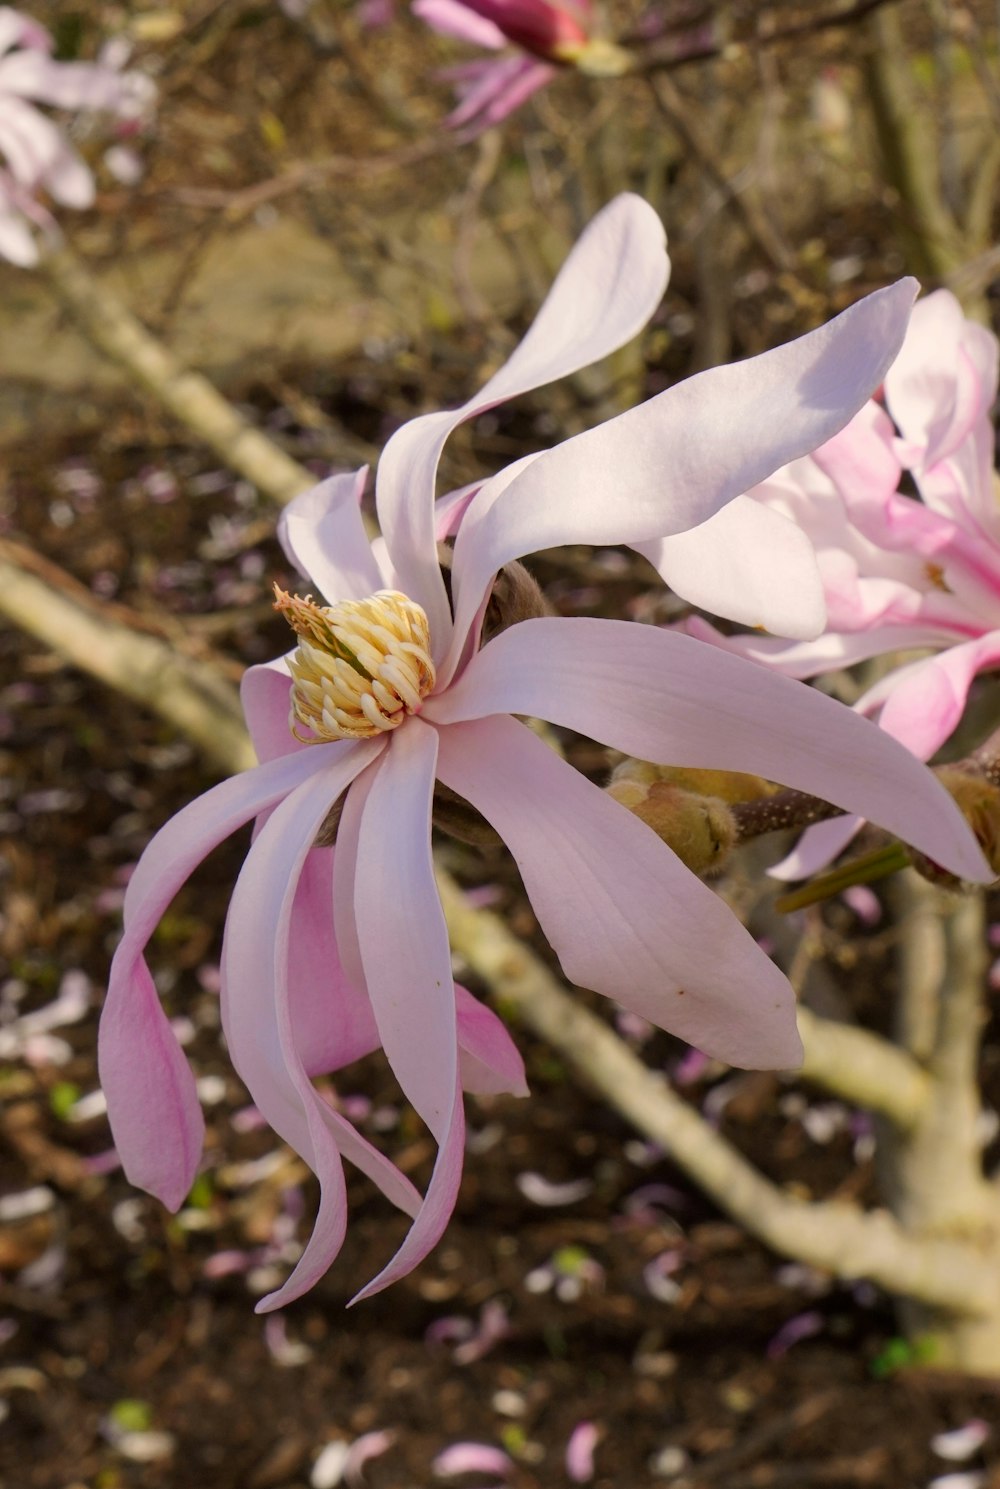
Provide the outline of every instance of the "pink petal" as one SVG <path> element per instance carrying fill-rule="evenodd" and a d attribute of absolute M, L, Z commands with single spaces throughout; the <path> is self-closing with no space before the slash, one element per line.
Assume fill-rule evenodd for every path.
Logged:
<path fill-rule="evenodd" d="M 228 915 L 222 962 L 222 1022 L 232 1061 L 262 1115 L 314 1170 L 321 1185 L 320 1206 L 313 1233 L 299 1262 L 283 1286 L 258 1303 L 258 1311 L 268 1311 L 301 1295 L 327 1270 L 341 1246 L 346 1226 L 346 1191 L 340 1151 L 327 1123 L 326 1105 L 312 1086 L 298 1053 L 289 994 L 290 932 L 294 899 L 305 860 L 330 804 L 385 745 L 380 739 L 357 744 L 305 780 L 274 811 L 251 848 L 235 888 Z"/>
<path fill-rule="evenodd" d="M 810 678 L 826 671 L 838 670 L 889 651 L 940 645 L 953 639 L 938 626 L 913 627 L 885 626 L 847 635 L 828 633 L 810 642 L 787 642 L 775 637 L 751 635 L 724 635 L 703 618 L 695 616 L 684 622 L 684 629 L 688 635 L 710 643 L 733 654 L 767 666 L 792 678 Z"/>
<path fill-rule="evenodd" d="M 529 1094 L 522 1057 L 501 1019 L 460 984 L 456 984 L 457 1010 L 457 1028 L 461 1082 L 464 1090 L 480 1095 L 505 1093 L 520 1096 Z"/>
<path fill-rule="evenodd" d="M 325 767 L 340 747 L 316 747 L 312 755 L 285 758 L 221 783 L 178 813 L 153 837 L 130 879 L 124 902 L 124 935 L 113 960 L 98 1043 L 99 1070 L 115 1141 L 130 1182 L 156 1195 L 168 1208 L 177 1210 L 191 1187 L 201 1151 L 203 1122 L 190 1068 L 177 1043 L 141 953 L 173 897 L 196 865 L 224 838 Z"/>
<path fill-rule="evenodd" d="M 423 1204 L 402 1245 L 390 1263 L 356 1295 L 352 1303 L 373 1296 L 413 1270 L 429 1253 L 440 1239 L 454 1210 L 462 1174 L 465 1140 L 465 1123 L 461 1090 L 456 1081 L 452 1106 L 446 1117 L 438 1155 Z"/>
<path fill-rule="evenodd" d="M 484 129 L 500 123 L 555 77 L 557 69 L 549 64 L 525 55 L 516 54 L 499 58 L 480 65 L 477 79 L 467 88 L 459 87 L 461 101 L 445 121 L 453 130 L 468 126 L 468 135 L 473 138 Z"/>
<path fill-rule="evenodd" d="M 635 545 L 677 595 L 694 605 L 724 617 L 783 636 L 810 638 L 818 636 L 826 622 L 826 606 L 813 546 L 805 532 L 789 519 L 745 496 L 739 496 L 699 527 L 652 542 Z"/>
<path fill-rule="evenodd" d="M 319 590 L 328 603 L 364 599 L 384 587 L 363 522 L 359 504 L 365 489 L 368 466 L 354 472 L 334 475 L 296 497 L 284 510 L 279 521 L 278 536 L 289 559 Z"/>
<path fill-rule="evenodd" d="M 498 50 L 507 45 L 506 37 L 495 23 L 474 13 L 458 0 L 414 0 L 411 9 L 419 18 L 437 32 L 487 49 Z"/>
<path fill-rule="evenodd" d="M 749 1066 L 791 1066 L 801 1058 L 790 986 L 722 901 L 693 875 L 647 827 L 558 758 L 524 726 L 508 718 L 496 717 L 441 729 L 438 777 L 480 810 L 504 837 L 516 860 L 534 909 L 569 979 L 592 988 L 723 1060 Z"/>
<path fill-rule="evenodd" d="M 241 680 L 241 702 L 256 754 L 262 763 L 283 756 L 310 750 L 316 747 L 303 744 L 292 734 L 289 721 L 292 679 L 284 658 L 248 667 Z"/>
<path fill-rule="evenodd" d="M 370 1297 L 413 1269 L 438 1242 L 455 1205 L 462 1172 L 465 1124 L 459 1080 L 455 993 L 447 933 L 433 875 L 430 841 L 430 815 L 437 748 L 436 732 L 414 717 L 394 735 L 379 768 L 367 777 L 354 864 L 354 918 L 363 973 L 387 1058 L 403 1090 L 439 1142 L 439 1153 L 421 1210 L 396 1256 L 354 1299 Z M 337 875 L 342 873 L 338 849 Z"/>
<path fill-rule="evenodd" d="M 507 1454 L 500 1449 L 472 1442 L 455 1443 L 440 1453 L 432 1462 L 432 1472 L 439 1477 L 454 1477 L 469 1473 L 493 1474 L 505 1481 L 514 1468 L 513 1462 Z"/>
<path fill-rule="evenodd" d="M 522 622 L 496 637 L 472 659 L 458 684 L 428 702 L 424 715 L 438 723 L 505 712 L 544 717 L 639 758 L 664 763 L 757 773 L 866 816 L 962 877 L 989 883 L 993 877 L 953 799 L 934 777 L 883 731 L 827 696 L 680 634 L 625 622 L 585 618 L 543 618 Z"/>
<path fill-rule="evenodd" d="M 377 473 L 378 516 L 401 589 L 426 609 L 436 646 L 443 648 L 450 634 L 450 611 L 437 563 L 434 536 L 434 498 L 438 461 L 445 439 L 458 424 L 500 403 L 562 377 L 605 356 L 632 338 L 643 327 L 662 296 L 669 270 L 662 225 L 650 206 L 633 195 L 622 195 L 596 216 L 570 253 L 527 335 L 513 354 L 475 397 L 453 411 L 424 415 L 397 431 L 384 451 Z"/>
<path fill-rule="evenodd" d="M 992 631 L 981 638 L 952 648 L 911 667 L 889 693 L 879 718 L 879 727 L 902 742 L 921 759 L 926 759 L 935 753 L 957 726 L 964 712 L 970 686 L 978 673 L 996 666 L 1000 659 L 1000 631 Z"/>
<path fill-rule="evenodd" d="M 434 880 L 430 838 L 430 817 L 438 734 L 414 716 L 395 733 L 371 781 L 359 831 L 354 884 L 354 916 L 366 984 L 385 1053 L 405 1095 L 441 1143 L 453 1104 L 457 1073 L 456 1010 L 448 935 Z"/>
<path fill-rule="evenodd" d="M 809 878 L 826 868 L 850 844 L 865 820 L 855 815 L 847 816 L 816 824 L 805 830 L 795 847 L 786 857 L 768 870 L 769 876 L 782 881 L 790 881 Z"/>
<path fill-rule="evenodd" d="M 116 70 L 94 63 L 57 62 L 39 50 L 25 50 L 0 62 L 0 94 L 20 97 L 64 109 L 118 110 L 124 93 L 122 77 Z"/>
<path fill-rule="evenodd" d="M 342 966 L 334 933 L 333 910 L 333 848 L 313 848 L 304 862 L 292 910 L 292 930 L 289 943 L 289 1014 L 302 1064 L 310 1076 L 336 1071 L 380 1047 L 378 1033 L 368 996 L 349 981 Z"/>
<path fill-rule="evenodd" d="M 904 438 L 923 448 L 922 464 L 932 465 L 948 456 L 966 439 L 976 421 L 987 415 L 996 389 L 996 342 L 984 344 L 982 328 L 971 329 L 956 298 L 948 290 L 940 290 L 919 301 L 914 310 L 911 325 L 897 360 L 886 376 L 886 403 Z"/>
<path fill-rule="evenodd" d="M 694 528 L 779 468 L 829 439 L 855 413 L 882 378 L 901 342 L 917 283 L 911 279 L 867 297 L 823 327 L 777 349 L 740 363 L 707 370 L 637 407 L 538 456 L 511 482 L 503 474 L 486 483 L 463 517 L 454 552 L 455 637 L 439 683 L 446 682 L 493 576 L 504 563 L 532 552 L 567 543 L 641 543 Z"/>
<path fill-rule="evenodd" d="M 566 1472 L 571 1481 L 578 1484 L 588 1483 L 594 1478 L 594 1454 L 599 1438 L 598 1430 L 594 1422 L 582 1421 L 575 1427 L 567 1444 L 565 1455 Z"/>

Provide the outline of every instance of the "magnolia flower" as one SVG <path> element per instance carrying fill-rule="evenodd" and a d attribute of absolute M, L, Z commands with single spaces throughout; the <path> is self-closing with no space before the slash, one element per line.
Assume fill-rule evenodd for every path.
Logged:
<path fill-rule="evenodd" d="M 479 130 L 500 122 L 555 76 L 559 66 L 572 65 L 592 75 L 615 76 L 627 70 L 631 62 L 623 49 L 592 35 L 592 0 L 413 0 L 412 11 L 437 32 L 504 55 L 486 61 L 472 62 L 444 70 L 440 76 L 457 85 L 461 101 L 446 121 L 454 127 L 470 124 Z M 514 53 L 504 50 L 511 44 L 519 49 Z"/>
<path fill-rule="evenodd" d="M 54 228 L 54 219 L 36 197 L 44 190 L 57 204 L 75 208 L 88 208 L 95 198 L 92 173 L 55 124 L 33 105 L 44 104 L 64 109 L 130 111 L 133 93 L 126 79 L 114 68 L 98 63 L 63 63 L 52 59 L 52 38 L 40 24 L 16 10 L 2 5 L 0 14 L 0 256 L 26 268 L 38 262 L 38 249 L 30 225 L 47 230 Z"/>
<path fill-rule="evenodd" d="M 322 1192 L 315 1230 L 291 1278 L 259 1306 L 271 1309 L 301 1294 L 331 1265 L 347 1224 L 343 1156 L 367 1173 L 414 1222 L 398 1253 L 359 1296 L 375 1293 L 411 1269 L 439 1239 L 456 1199 L 464 1145 L 462 1089 L 523 1091 L 523 1069 L 503 1025 L 453 981 L 448 936 L 432 870 L 430 820 L 435 780 L 477 810 L 509 844 L 540 923 L 569 977 L 724 1060 L 751 1066 L 791 1066 L 800 1056 L 791 987 L 730 910 L 640 821 L 558 757 L 517 716 L 538 716 L 645 759 L 762 773 L 874 817 L 965 876 L 984 877 L 979 851 L 948 794 L 904 749 L 833 700 L 682 635 L 634 623 L 591 618 L 529 617 L 478 645 L 495 575 L 522 556 L 563 543 L 654 543 L 703 521 L 780 465 L 821 443 L 859 407 L 899 347 L 913 291 L 906 284 L 881 292 L 788 347 L 695 377 L 599 427 L 512 465 L 478 487 L 435 503 L 436 468 L 445 439 L 461 421 L 609 354 L 642 326 L 662 296 L 667 266 L 662 229 L 651 208 L 625 196 L 601 212 L 573 251 L 524 341 L 475 398 L 453 411 L 419 416 L 396 432 L 383 453 L 375 486 L 383 539 L 367 541 L 358 506 L 366 474 L 336 475 L 293 502 L 281 521 L 286 550 L 321 598 L 278 595 L 298 642 L 290 656 L 248 670 L 242 696 L 260 766 L 215 787 L 168 822 L 148 846 L 129 883 L 100 1036 L 100 1067 L 115 1139 L 130 1179 L 178 1207 L 197 1172 L 203 1127 L 193 1078 L 159 1002 L 143 951 L 158 921 L 192 868 L 239 825 L 256 818 L 256 835 L 231 899 L 222 960 L 222 1021 L 232 1060 L 263 1116 L 317 1173 Z M 310 1080 L 379 1047 L 440 1149 L 425 1198 L 315 1090 Z M 439 564 L 438 539 L 457 524 L 448 590 Z M 335 848 L 315 846 L 336 803 L 339 813 Z"/>
<path fill-rule="evenodd" d="M 960 722 L 974 676 L 1000 665 L 1000 525 L 991 412 L 998 384 L 998 344 L 991 332 L 964 317 L 956 297 L 941 289 L 916 304 L 901 352 L 885 377 L 884 404 L 871 400 L 842 432 L 806 459 L 795 462 L 755 489 L 752 497 L 772 511 L 793 519 L 815 544 L 828 611 L 827 630 L 817 639 L 791 644 L 766 637 L 721 637 L 704 621 L 689 622 L 690 631 L 793 676 L 806 678 L 887 653 L 930 649 L 934 655 L 896 665 L 859 699 L 855 706 L 924 761 L 936 752 Z M 854 816 L 810 827 L 791 856 L 774 871 L 781 877 L 806 877 L 825 865 L 845 847 L 860 825 Z M 911 477 L 919 497 L 899 490 L 904 478 Z"/>

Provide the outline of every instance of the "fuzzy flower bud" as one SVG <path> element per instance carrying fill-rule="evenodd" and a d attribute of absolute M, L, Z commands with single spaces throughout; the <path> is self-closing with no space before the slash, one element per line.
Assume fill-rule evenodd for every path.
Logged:
<path fill-rule="evenodd" d="M 973 831 L 983 853 L 994 872 L 1000 875 L 1000 788 L 978 771 L 959 765 L 946 765 L 936 769 L 935 774 L 955 800 Z M 911 861 L 919 873 L 933 882 L 949 887 L 958 887 L 961 882 L 924 855 L 911 849 Z"/>
<path fill-rule="evenodd" d="M 614 772 L 606 791 L 653 830 L 677 855 L 688 868 L 700 875 L 717 873 L 722 869 L 739 836 L 736 821 L 728 804 L 721 797 L 701 794 L 698 790 L 690 790 L 669 778 L 669 770 L 642 762 L 626 759 Z"/>

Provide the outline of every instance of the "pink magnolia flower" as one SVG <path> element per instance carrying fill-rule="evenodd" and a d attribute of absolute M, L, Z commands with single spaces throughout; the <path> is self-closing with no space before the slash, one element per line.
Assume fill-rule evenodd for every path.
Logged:
<path fill-rule="evenodd" d="M 52 231 L 55 221 L 37 198 L 43 190 L 58 204 L 79 209 L 89 207 L 95 198 L 92 173 L 56 125 L 34 105 L 41 104 L 60 108 L 117 111 L 131 106 L 131 91 L 120 72 L 99 63 L 63 63 L 52 58 L 52 38 L 40 24 L 15 9 L 0 5 L 0 247 L 0 257 L 27 268 L 38 262 L 38 248 L 30 226 Z"/>
<path fill-rule="evenodd" d="M 453 127 L 472 125 L 476 131 L 499 123 L 553 78 L 561 65 L 576 65 L 596 75 L 617 75 L 628 69 L 629 59 L 619 47 L 592 35 L 593 11 L 591 0 L 414 0 L 412 11 L 439 33 L 504 55 L 488 60 L 466 63 L 442 71 L 440 77 L 457 85 L 461 101 L 446 121 Z M 514 53 L 504 50 L 511 44 L 519 49 Z"/>
<path fill-rule="evenodd" d="M 991 412 L 998 384 L 998 345 L 992 333 L 964 317 L 956 297 L 941 289 L 916 304 L 901 352 L 885 377 L 884 404 L 871 400 L 841 433 L 809 457 L 791 465 L 754 490 L 753 499 L 797 522 L 814 543 L 828 609 L 828 624 L 820 638 L 790 643 L 770 637 L 720 637 L 704 622 L 690 623 L 691 631 L 793 676 L 807 678 L 885 653 L 930 649 L 933 655 L 894 667 L 855 704 L 921 759 L 930 759 L 960 722 L 974 676 L 1000 665 L 1000 525 Z M 815 872 L 844 848 L 861 824 L 852 816 L 809 828 L 795 852 L 774 871 L 781 877 L 803 877 Z M 899 490 L 905 477 L 912 478 L 918 497 Z"/>
<path fill-rule="evenodd" d="M 473 806 L 510 845 L 537 916 L 569 977 L 725 1060 L 753 1066 L 795 1064 L 800 1052 L 790 985 L 728 908 L 641 822 L 559 758 L 516 715 L 538 716 L 645 759 L 759 772 L 868 814 L 967 877 L 985 877 L 985 867 L 958 811 L 935 779 L 894 741 L 827 697 L 685 636 L 638 624 L 593 618 L 532 618 L 512 625 L 480 647 L 480 627 L 497 572 L 523 555 L 564 543 L 653 543 L 707 519 L 771 471 L 831 436 L 881 378 L 902 337 L 912 293 L 908 284 L 878 293 L 811 335 L 742 364 L 708 371 L 597 428 L 514 464 L 479 486 L 434 503 L 437 465 L 445 439 L 461 421 L 601 358 L 636 333 L 659 302 L 667 272 L 662 226 L 644 202 L 622 196 L 597 217 L 571 254 L 525 340 L 478 394 L 456 410 L 420 416 L 398 430 L 381 456 L 376 489 L 383 539 L 368 543 L 358 507 L 366 472 L 334 476 L 295 501 L 281 521 L 286 551 L 329 604 L 280 596 L 300 643 L 290 656 L 248 670 L 242 698 L 261 765 L 208 791 L 158 832 L 130 878 L 101 1030 L 99 1063 L 113 1129 L 128 1177 L 176 1208 L 197 1172 L 203 1128 L 193 1077 L 162 1009 L 143 953 L 156 924 L 194 865 L 241 824 L 256 818 L 256 835 L 229 905 L 221 970 L 222 1021 L 232 1060 L 262 1114 L 318 1174 L 322 1193 L 314 1232 L 291 1278 L 259 1306 L 274 1308 L 308 1289 L 336 1257 L 346 1227 L 345 1156 L 415 1220 L 398 1253 L 359 1296 L 376 1292 L 411 1269 L 439 1239 L 457 1196 L 464 1141 L 462 1091 L 524 1091 L 522 1064 L 499 1019 L 453 982 L 447 931 L 432 872 L 430 817 L 435 780 Z M 311 1076 L 337 1070 L 379 1046 L 440 1150 L 424 1197 L 313 1088 Z M 448 593 L 438 559 L 437 540 L 457 523 Z M 313 846 L 334 804 L 341 803 L 335 848 Z"/>

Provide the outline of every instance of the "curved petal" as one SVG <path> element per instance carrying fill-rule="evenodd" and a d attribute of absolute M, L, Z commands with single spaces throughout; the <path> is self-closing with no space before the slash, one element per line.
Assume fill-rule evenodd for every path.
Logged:
<path fill-rule="evenodd" d="M 683 635 L 627 622 L 549 617 L 524 621 L 497 636 L 472 659 L 457 685 L 427 703 L 425 716 L 438 723 L 505 712 L 539 716 L 597 739 L 638 758 L 661 763 L 757 773 L 870 818 L 965 879 L 991 883 L 992 876 L 959 809 L 940 783 L 881 729 L 829 697 Z"/>
<path fill-rule="evenodd" d="M 130 1181 L 158 1197 L 169 1209 L 178 1209 L 193 1183 L 203 1141 L 203 1122 L 191 1072 L 164 1011 L 142 953 L 156 925 L 183 882 L 209 852 L 234 831 L 324 768 L 331 757 L 328 748 L 318 747 L 311 757 L 284 758 L 223 782 L 177 813 L 151 840 L 132 875 L 125 895 L 123 936 L 113 959 L 98 1041 L 99 1075 L 106 1098 L 115 1143 Z"/>
<path fill-rule="evenodd" d="M 240 683 L 241 703 L 258 760 L 263 762 L 316 748 L 297 740 L 290 728 L 290 697 L 292 678 L 284 658 L 276 658 L 266 663 L 253 665 L 245 671 Z"/>
<path fill-rule="evenodd" d="M 437 465 L 446 438 L 458 424 L 500 403 L 556 380 L 604 357 L 637 334 L 661 299 L 669 271 L 663 228 L 654 211 L 638 197 L 623 194 L 596 216 L 571 252 L 522 343 L 477 395 L 457 409 L 415 418 L 396 432 L 384 451 L 377 473 L 378 514 L 401 589 L 426 609 L 432 636 L 442 648 L 450 632 L 451 614 L 437 562 L 434 535 L 434 502 Z"/>
<path fill-rule="evenodd" d="M 342 965 L 334 932 L 333 907 L 333 848 L 313 848 L 304 861 L 292 910 L 292 931 L 289 941 L 289 1006 L 296 1047 L 306 1072 L 311 1076 L 332 1073 L 379 1048 L 380 1041 L 368 995 L 349 980 Z"/>
<path fill-rule="evenodd" d="M 790 986 L 729 909 L 644 824 L 575 771 L 516 720 L 496 717 L 441 730 L 438 777 L 474 805 L 501 834 L 514 855 L 533 906 L 568 978 L 590 987 L 720 1059 L 750 1067 L 791 1067 L 801 1058 Z"/>
<path fill-rule="evenodd" d="M 981 327 L 972 332 L 958 301 L 948 290 L 939 290 L 917 302 L 900 355 L 886 377 L 887 405 L 905 440 L 913 443 L 922 451 L 918 464 L 932 465 L 949 456 L 968 435 L 976 421 L 987 415 L 995 390 L 996 358 L 994 337 L 992 357 L 983 344 Z"/>
<path fill-rule="evenodd" d="M 311 1085 L 297 1050 L 289 994 L 289 942 L 293 903 L 306 857 L 329 806 L 372 757 L 382 743 L 373 741 L 357 748 L 311 776 L 275 809 L 251 848 L 234 890 L 227 921 L 222 962 L 222 1022 L 232 1062 L 266 1121 L 308 1162 L 321 1184 L 320 1206 L 312 1235 L 295 1269 L 282 1287 L 260 1301 L 258 1312 L 278 1307 L 307 1291 L 328 1268 L 341 1247 L 346 1227 L 346 1188 L 340 1151 L 320 1108 L 326 1105 Z"/>
<path fill-rule="evenodd" d="M 982 637 L 952 648 L 906 669 L 906 673 L 889 692 L 879 718 L 879 727 L 900 741 L 920 759 L 929 759 L 957 727 L 964 712 L 970 686 L 977 673 L 1000 665 L 1000 631 L 993 631 Z"/>
<path fill-rule="evenodd" d="M 389 1264 L 352 1299 L 352 1303 L 375 1295 L 414 1269 L 440 1240 L 454 1209 L 462 1175 L 465 1138 L 465 1124 L 461 1090 L 456 1081 L 451 1105 L 444 1120 L 438 1155 L 423 1204 L 403 1243 Z"/>
<path fill-rule="evenodd" d="M 441 34 L 492 50 L 500 50 L 508 44 L 504 34 L 494 22 L 473 12 L 459 0 L 413 0 L 412 12 L 433 29 Z"/>
<path fill-rule="evenodd" d="M 784 465 L 827 441 L 857 412 L 891 363 L 903 337 L 917 282 L 904 280 L 861 301 L 828 324 L 784 346 L 740 363 L 706 370 L 637 407 L 540 455 L 509 484 L 501 475 L 486 483 L 467 511 L 457 535 L 454 554 L 455 634 L 443 675 L 447 680 L 492 577 L 508 561 L 545 548 L 568 543 L 640 543 L 682 532 L 702 522 Z"/>
<path fill-rule="evenodd" d="M 863 825 L 864 819 L 855 815 L 848 816 L 814 824 L 803 832 L 794 849 L 783 859 L 768 870 L 769 876 L 782 881 L 790 881 L 809 878 L 826 868 L 849 844 Z"/>
<path fill-rule="evenodd" d="M 634 547 L 651 562 L 674 593 L 692 604 L 729 619 L 783 636 L 807 639 L 819 636 L 827 620 L 823 588 L 813 546 L 805 532 L 789 519 L 745 496 L 738 496 L 706 522 L 688 531 Z"/>
<path fill-rule="evenodd" d="M 479 64 L 468 64 L 477 68 L 477 75 L 465 87 L 457 79 L 457 69 L 451 71 L 451 80 L 456 81 L 461 95 L 459 105 L 447 116 L 446 123 L 455 130 L 469 125 L 468 134 L 473 138 L 485 128 L 500 123 L 555 77 L 557 70 L 554 66 L 518 52 L 512 56 L 504 56 Z"/>
<path fill-rule="evenodd" d="M 386 1055 L 403 1090 L 440 1145 L 429 1187 L 418 1215 L 395 1257 L 353 1301 L 373 1295 L 413 1269 L 437 1243 L 453 1210 L 461 1178 L 465 1128 L 458 1064 L 456 997 L 446 928 L 434 881 L 430 844 L 430 816 L 437 748 L 436 732 L 414 717 L 395 733 L 378 769 L 368 773 L 356 841 L 353 918 L 363 973 Z M 356 815 L 349 797 L 345 819 Z M 349 843 L 354 821 L 346 822 Z"/>
<path fill-rule="evenodd" d="M 279 520 L 278 535 L 286 555 L 299 571 L 315 584 L 328 603 L 365 599 L 382 588 L 381 576 L 374 560 L 359 505 L 364 492 L 368 471 L 367 466 L 354 472 L 337 474 L 295 497 L 284 509 Z"/>
<path fill-rule="evenodd" d="M 359 831 L 354 886 L 354 916 L 365 980 L 385 1053 L 403 1091 L 438 1141 L 443 1141 L 454 1100 L 457 1070 L 456 1011 L 448 936 L 433 874 L 430 838 L 430 817 L 438 734 L 414 716 L 396 732 L 370 784 Z"/>
<path fill-rule="evenodd" d="M 455 984 L 461 1082 L 463 1089 L 479 1095 L 508 1093 L 519 1096 L 528 1095 L 528 1089 L 522 1057 L 502 1020 L 461 985 Z"/>
<path fill-rule="evenodd" d="M 953 643 L 955 637 L 939 627 L 930 627 L 889 625 L 847 635 L 830 632 L 810 642 L 786 642 L 775 637 L 751 635 L 724 635 L 702 617 L 690 617 L 684 623 L 685 632 L 695 638 L 794 678 L 807 679 L 827 671 L 841 669 L 887 652 Z"/>

